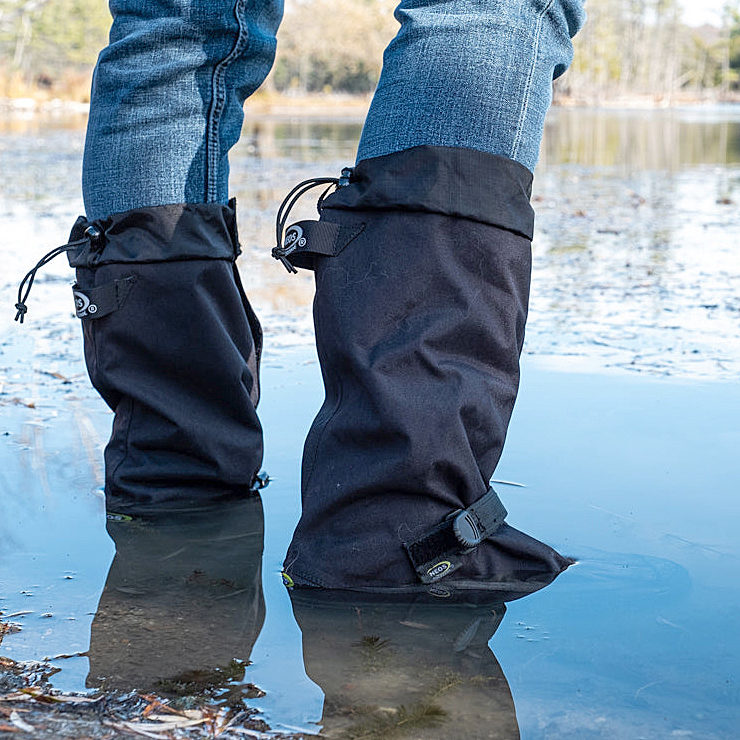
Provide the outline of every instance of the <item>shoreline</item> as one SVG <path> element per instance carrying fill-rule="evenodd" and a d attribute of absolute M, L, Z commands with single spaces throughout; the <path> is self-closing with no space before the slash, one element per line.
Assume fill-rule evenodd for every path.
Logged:
<path fill-rule="evenodd" d="M 245 105 L 245 116 L 286 117 L 296 116 L 322 118 L 326 117 L 352 119 L 364 117 L 373 96 L 365 95 L 361 96 L 340 94 L 310 94 L 298 96 L 274 94 L 255 94 Z M 723 97 L 717 96 L 675 95 L 668 99 L 650 95 L 628 95 L 608 98 L 556 96 L 553 102 L 553 108 L 580 108 L 584 109 L 660 111 L 692 107 L 700 108 L 704 107 L 740 105 L 740 94 Z M 0 97 L 0 114 L 23 115 L 53 114 L 74 115 L 87 115 L 90 103 L 61 97 L 33 96 L 14 97 Z"/>

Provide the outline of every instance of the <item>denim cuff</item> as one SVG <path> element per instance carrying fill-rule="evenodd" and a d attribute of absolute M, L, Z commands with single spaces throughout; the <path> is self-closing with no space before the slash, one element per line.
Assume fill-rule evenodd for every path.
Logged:
<path fill-rule="evenodd" d="M 534 212 L 530 204 L 533 174 L 521 164 L 504 156 L 463 148 L 422 145 L 397 152 L 361 161 L 354 169 L 350 182 L 353 187 L 342 187 L 324 200 L 322 210 L 403 210 L 432 213 L 465 218 L 502 228 L 532 240 L 534 224 Z"/>

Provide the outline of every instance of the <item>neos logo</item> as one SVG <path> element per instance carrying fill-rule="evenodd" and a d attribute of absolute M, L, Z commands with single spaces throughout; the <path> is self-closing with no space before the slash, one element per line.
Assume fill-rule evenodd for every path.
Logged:
<path fill-rule="evenodd" d="M 433 566 L 427 571 L 427 575 L 429 578 L 436 579 L 442 577 L 452 566 L 451 562 L 446 560 L 438 563 Z"/>
<path fill-rule="evenodd" d="M 96 313 L 98 309 L 97 305 L 90 302 L 90 298 L 85 294 L 76 290 L 73 292 L 77 318 L 78 317 L 83 317 L 87 315 Z"/>
<path fill-rule="evenodd" d="M 297 224 L 289 227 L 286 233 L 284 243 L 284 248 L 288 254 L 289 253 L 300 247 L 301 248 L 305 246 L 307 242 L 306 238 L 303 235 L 303 229 Z"/>

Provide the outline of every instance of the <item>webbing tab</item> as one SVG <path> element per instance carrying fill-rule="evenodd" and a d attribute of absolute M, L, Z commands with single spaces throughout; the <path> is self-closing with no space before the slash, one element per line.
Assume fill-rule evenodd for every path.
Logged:
<path fill-rule="evenodd" d="M 94 319 L 101 318 L 117 310 L 123 303 L 128 296 L 136 280 L 134 275 L 92 288 L 82 288 L 77 284 L 73 285 L 73 292 L 77 317 L 81 319 Z"/>
<path fill-rule="evenodd" d="M 475 547 L 498 530 L 504 522 L 507 512 L 495 491 L 490 486 L 487 493 L 466 509 L 454 511 L 440 523 L 420 537 L 403 545 L 420 580 L 424 583 L 431 583 L 440 579 L 457 569 L 461 563 L 460 557 Z"/>
<path fill-rule="evenodd" d="M 286 230 L 283 245 L 272 249 L 272 256 L 276 259 L 280 260 L 289 272 L 296 272 L 296 268 L 313 269 L 315 255 L 332 257 L 337 255 L 356 237 L 364 230 L 364 224 L 350 227 L 340 225 L 329 221 L 320 221 L 303 221 L 293 224 Z"/>

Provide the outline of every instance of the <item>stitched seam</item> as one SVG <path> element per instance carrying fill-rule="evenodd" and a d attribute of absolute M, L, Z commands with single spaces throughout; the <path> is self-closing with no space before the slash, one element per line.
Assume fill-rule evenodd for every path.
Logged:
<path fill-rule="evenodd" d="M 337 385 L 337 399 L 333 409 L 327 414 L 326 418 L 319 421 L 318 414 L 310 432 L 312 432 L 310 441 L 311 447 L 309 451 L 309 438 L 307 438 L 305 446 L 306 458 L 306 466 L 307 472 L 304 485 L 304 490 L 308 490 L 314 474 L 320 445 L 326 434 L 329 425 L 338 412 L 343 398 L 343 387 L 338 374 L 332 371 L 332 375 Z M 310 463 L 308 463 L 308 455 L 310 451 Z"/>
<path fill-rule="evenodd" d="M 521 143 L 524 127 L 524 123 L 528 112 L 532 83 L 537 60 L 539 55 L 540 41 L 544 17 L 547 14 L 554 3 L 554 0 L 550 0 L 539 15 L 537 21 L 535 33 L 532 62 L 527 79 L 525 93 L 523 100 L 518 123 L 517 132 L 512 146 L 510 158 L 516 160 Z"/>
<path fill-rule="evenodd" d="M 247 27 L 243 21 L 245 10 L 246 0 L 237 0 L 234 7 L 234 16 L 238 26 L 238 32 L 234 46 L 229 54 L 215 66 L 212 78 L 212 85 L 213 95 L 207 121 L 206 136 L 206 163 L 205 202 L 216 202 L 218 198 L 219 168 L 220 153 L 219 131 L 221 118 L 225 105 L 225 78 L 229 67 L 239 56 L 243 51 L 248 41 Z"/>
<path fill-rule="evenodd" d="M 111 472 L 109 481 L 115 485 L 115 481 L 118 471 L 126 460 L 129 459 L 130 441 L 129 443 L 130 434 L 133 423 L 133 416 L 135 407 L 135 403 L 133 398 L 129 396 L 125 396 L 119 404 L 123 403 L 128 404 L 128 420 L 125 432 L 125 438 L 123 444 L 123 452 L 122 457 Z"/>

